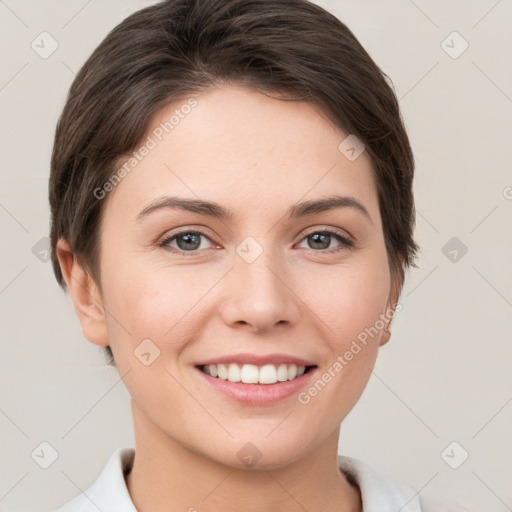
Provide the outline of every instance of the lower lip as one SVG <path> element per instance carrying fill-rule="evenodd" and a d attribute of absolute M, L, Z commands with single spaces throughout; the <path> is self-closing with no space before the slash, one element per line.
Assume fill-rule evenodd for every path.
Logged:
<path fill-rule="evenodd" d="M 308 384 L 312 377 L 319 368 L 314 366 L 301 376 L 290 381 L 278 382 L 271 384 L 247 384 L 240 382 L 232 382 L 215 377 L 205 373 L 201 369 L 195 368 L 205 380 L 212 388 L 241 403 L 252 405 L 267 405 L 275 403 L 297 393 Z"/>

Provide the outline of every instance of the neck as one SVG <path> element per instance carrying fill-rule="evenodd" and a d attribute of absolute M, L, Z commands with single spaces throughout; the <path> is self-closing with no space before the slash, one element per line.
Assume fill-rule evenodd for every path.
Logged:
<path fill-rule="evenodd" d="M 139 512 L 168 512 L 170 504 L 173 510 L 222 512 L 235 511 L 258 512 L 278 509 L 283 512 L 299 512 L 319 510 L 330 512 L 361 512 L 362 507 L 359 489 L 351 485 L 337 466 L 337 450 L 339 429 L 321 446 L 314 451 L 279 469 L 264 470 L 252 468 L 240 469 L 225 465 L 187 448 L 157 428 L 133 402 L 132 407 L 134 419 L 136 448 L 133 466 L 126 478 L 127 488 L 133 502 Z"/>

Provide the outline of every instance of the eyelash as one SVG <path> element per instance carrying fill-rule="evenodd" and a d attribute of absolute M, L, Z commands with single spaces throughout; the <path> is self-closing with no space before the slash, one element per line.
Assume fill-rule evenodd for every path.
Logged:
<path fill-rule="evenodd" d="M 353 241 L 337 230 L 325 229 L 317 229 L 306 233 L 300 241 L 301 242 L 306 238 L 314 234 L 331 235 L 335 237 L 340 242 L 340 246 L 337 248 L 328 250 L 316 249 L 308 249 L 311 251 L 318 253 L 326 253 L 331 254 L 340 252 L 344 250 L 355 248 L 355 245 Z M 159 245 L 159 247 L 165 248 L 173 254 L 179 254 L 187 256 L 194 256 L 200 250 L 186 251 L 167 246 L 169 243 L 180 236 L 186 234 L 202 235 L 203 236 L 212 242 L 211 238 L 205 233 L 199 230 L 182 230 L 163 240 Z"/>

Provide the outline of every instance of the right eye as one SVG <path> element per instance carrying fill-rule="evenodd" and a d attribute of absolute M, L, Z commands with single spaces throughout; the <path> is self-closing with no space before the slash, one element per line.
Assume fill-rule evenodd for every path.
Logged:
<path fill-rule="evenodd" d="M 170 249 L 172 254 L 173 253 L 192 255 L 200 249 L 202 245 L 201 237 L 205 238 L 211 242 L 210 238 L 204 233 L 200 231 L 186 230 L 182 230 L 169 237 L 166 237 L 158 246 Z M 169 244 L 176 241 L 177 247 L 174 247 Z"/>

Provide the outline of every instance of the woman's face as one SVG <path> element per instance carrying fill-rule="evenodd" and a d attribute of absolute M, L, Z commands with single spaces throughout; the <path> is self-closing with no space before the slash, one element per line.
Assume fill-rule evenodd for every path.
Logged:
<path fill-rule="evenodd" d="M 253 451 L 260 467 L 280 467 L 330 441 L 336 446 L 339 425 L 363 392 L 383 339 L 382 319 L 396 300 L 391 281 L 370 160 L 366 152 L 350 151 L 350 139 L 338 149 L 346 135 L 306 103 L 279 101 L 240 87 L 231 86 L 194 97 L 197 102 L 174 104 L 155 117 L 139 161 L 104 199 L 106 208 L 102 224 L 100 264 L 107 336 L 100 343 L 111 345 L 118 369 L 131 395 L 133 410 L 154 436 L 171 439 L 195 453 L 227 465 L 244 467 L 244 453 Z M 262 356 L 259 366 L 276 353 L 285 360 L 297 357 L 316 367 L 291 384 L 291 394 L 272 400 L 269 396 L 287 385 L 266 383 L 259 403 L 254 391 L 258 385 L 223 382 L 228 389 L 242 389 L 237 398 L 217 389 L 220 379 L 202 373 L 198 363 L 243 354 Z M 195 207 L 195 211 L 177 207 L 147 208 L 166 197 L 214 203 L 232 216 L 212 215 L 212 207 Z M 352 198 L 366 210 L 351 205 L 328 208 L 298 208 L 299 203 L 321 201 L 335 196 Z M 98 344 L 98 336 L 88 333 Z M 349 240 L 348 246 L 337 234 Z"/>

